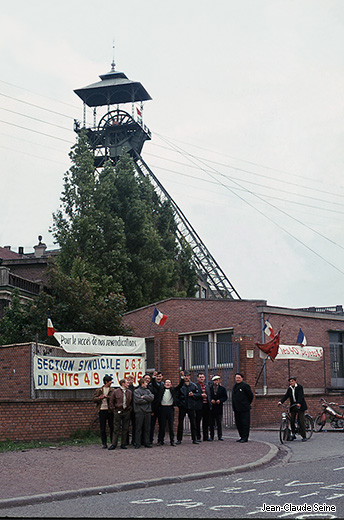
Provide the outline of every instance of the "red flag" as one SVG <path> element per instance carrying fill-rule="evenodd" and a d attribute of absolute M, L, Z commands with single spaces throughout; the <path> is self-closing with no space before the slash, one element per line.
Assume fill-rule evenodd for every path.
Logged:
<path fill-rule="evenodd" d="M 50 318 L 48 318 L 47 323 L 47 335 L 49 336 L 53 336 L 56 331 L 55 330 L 53 326 L 52 322 Z"/>
<path fill-rule="evenodd" d="M 142 117 L 142 114 L 140 110 L 136 107 L 137 115 L 140 117 Z"/>
<path fill-rule="evenodd" d="M 280 332 L 278 332 L 275 336 L 270 342 L 266 343 L 256 343 L 256 346 L 269 356 L 273 361 L 277 355 L 279 347 L 280 336 Z"/>

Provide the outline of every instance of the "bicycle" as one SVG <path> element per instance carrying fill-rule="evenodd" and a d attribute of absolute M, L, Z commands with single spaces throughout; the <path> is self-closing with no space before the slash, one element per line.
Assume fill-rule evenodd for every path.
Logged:
<path fill-rule="evenodd" d="M 291 439 L 292 434 L 291 423 L 291 417 L 290 410 L 295 404 L 289 407 L 283 404 L 281 405 L 287 410 L 282 412 L 282 419 L 280 424 L 279 435 L 280 441 L 282 445 L 287 441 Z M 314 425 L 314 421 L 311 415 L 305 412 L 304 418 L 306 435 L 306 440 L 310 439 L 313 433 Z M 299 434 L 299 425 L 296 419 L 295 426 L 295 434 Z"/>
<path fill-rule="evenodd" d="M 338 412 L 333 409 L 332 406 L 337 406 L 343 410 L 344 406 L 334 402 L 327 402 L 323 397 L 319 400 L 322 404 L 323 409 L 322 412 L 317 415 L 314 422 L 314 426 L 315 432 L 321 432 L 326 423 L 328 415 L 330 419 L 330 426 L 334 429 L 344 429 L 344 415 L 342 412 Z"/>

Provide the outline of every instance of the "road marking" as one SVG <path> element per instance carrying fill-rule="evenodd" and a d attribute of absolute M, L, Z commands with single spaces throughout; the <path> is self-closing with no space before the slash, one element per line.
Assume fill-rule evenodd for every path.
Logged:
<path fill-rule="evenodd" d="M 298 480 L 285 484 L 286 487 L 291 487 L 295 486 L 299 487 L 300 486 L 317 485 L 322 485 L 325 483 L 323 482 L 316 482 L 302 483 Z"/>
<path fill-rule="evenodd" d="M 344 467 L 340 467 L 338 468 L 334 468 L 333 471 L 335 471 L 344 470 Z"/>
<path fill-rule="evenodd" d="M 143 499 L 131 501 L 130 503 L 135 504 L 150 504 L 159 503 L 163 502 L 163 499 L 155 498 L 146 498 L 148 499 Z"/>
<path fill-rule="evenodd" d="M 246 506 L 240 505 L 236 505 L 233 504 L 229 505 L 219 505 L 210 507 L 209 509 L 212 510 L 216 511 L 219 510 L 226 508 L 243 508 Z"/>
<path fill-rule="evenodd" d="M 167 507 L 181 506 L 187 508 L 187 509 L 190 508 L 202 506 L 205 505 L 201 502 L 193 502 L 192 499 L 186 499 L 178 501 L 175 503 L 167 504 Z"/>
<path fill-rule="evenodd" d="M 270 491 L 258 493 L 258 495 L 262 495 L 273 494 L 276 496 L 282 496 L 294 494 L 298 494 L 298 491 L 284 492 L 283 492 L 279 490 L 274 490 Z"/>
<path fill-rule="evenodd" d="M 195 489 L 195 491 L 204 492 L 211 492 L 214 488 L 215 490 L 215 486 L 211 486 L 203 488 Z"/>

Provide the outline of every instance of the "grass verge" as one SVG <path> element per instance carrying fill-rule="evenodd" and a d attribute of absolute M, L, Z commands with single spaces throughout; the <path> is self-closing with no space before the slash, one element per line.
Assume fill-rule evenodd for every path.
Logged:
<path fill-rule="evenodd" d="M 23 441 L 18 441 L 6 440 L 0 442 L 0 453 L 11 451 L 20 451 L 38 448 L 47 447 L 57 447 L 75 445 L 85 445 L 98 444 L 100 441 L 99 435 L 94 432 L 89 430 L 85 431 L 81 430 L 77 430 L 72 433 L 68 439 L 64 439 L 55 441 L 39 441 L 37 440 L 25 442 Z"/>

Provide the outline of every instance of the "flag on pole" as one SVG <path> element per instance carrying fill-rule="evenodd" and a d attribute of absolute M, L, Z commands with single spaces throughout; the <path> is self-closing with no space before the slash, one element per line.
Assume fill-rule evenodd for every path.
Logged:
<path fill-rule="evenodd" d="M 301 346 L 306 346 L 307 344 L 306 338 L 301 328 L 300 327 L 296 343 L 300 345 Z"/>
<path fill-rule="evenodd" d="M 159 311 L 155 306 L 152 319 L 152 322 L 158 324 L 162 326 L 166 321 L 168 316 Z"/>
<path fill-rule="evenodd" d="M 280 332 L 278 332 L 270 342 L 262 344 L 263 343 L 256 343 L 256 346 L 270 357 L 272 361 L 274 360 L 278 353 L 280 337 Z"/>
<path fill-rule="evenodd" d="M 265 322 L 264 329 L 264 333 L 269 337 L 272 339 L 274 338 L 275 334 L 271 325 L 269 321 L 267 319 Z"/>
<path fill-rule="evenodd" d="M 136 111 L 138 116 L 141 117 L 142 117 L 142 114 L 140 110 L 136 107 Z"/>
<path fill-rule="evenodd" d="M 47 335 L 49 336 L 53 336 L 56 331 L 55 330 L 53 326 L 52 322 L 50 318 L 48 318 L 47 323 Z"/>

